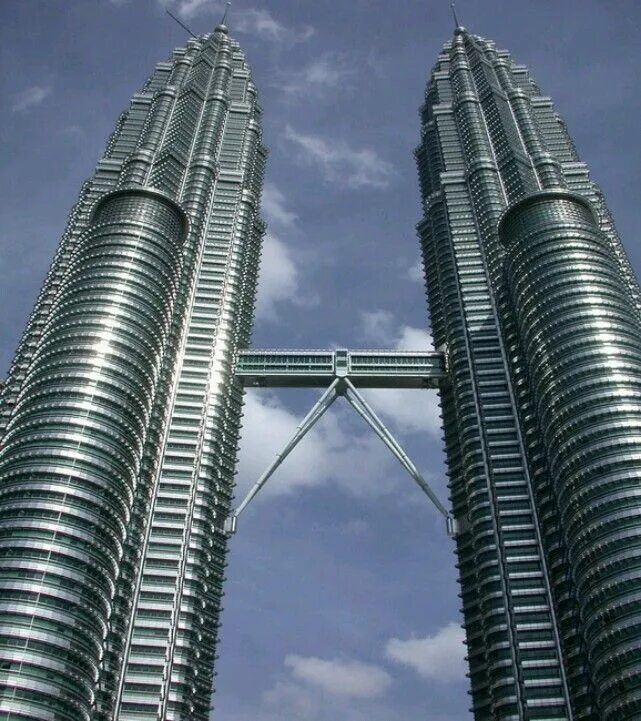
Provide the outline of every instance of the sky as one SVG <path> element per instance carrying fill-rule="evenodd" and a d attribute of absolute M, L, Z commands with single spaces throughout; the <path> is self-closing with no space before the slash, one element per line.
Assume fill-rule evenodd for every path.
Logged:
<path fill-rule="evenodd" d="M 289 458 L 241 518 L 230 548 L 213 717 L 217 721 L 460 721 L 470 718 L 453 547 L 441 518 L 385 448 L 350 410 L 338 402 Z M 429 71 L 453 28 L 447 0 L 272 0 L 236 0 L 227 24 L 246 52 L 264 109 L 264 140 L 270 151 L 262 208 L 270 229 L 265 240 L 253 347 L 313 347 L 428 348 L 430 340 L 415 228 L 420 216 L 418 186 L 412 153 L 419 136 L 418 110 Z M 163 12 L 167 6 L 197 33 L 211 32 L 220 18 L 221 3 L 209 0 L 1 0 L 0 11 L 0 123 L 2 134 L 0 177 L 0 264 L 1 272 L 0 363 L 6 369 L 83 180 L 91 174 L 116 119 L 156 64 L 186 41 L 185 32 Z M 635 268 L 641 270 L 640 221 L 641 156 L 638 129 L 641 107 L 639 88 L 641 3 L 634 0 L 458 0 L 460 21 L 473 32 L 496 41 L 529 69 L 565 118 L 580 154 L 603 189 Z M 317 396 L 312 391 L 251 391 L 247 393 L 238 478 L 238 498 L 256 480 Z M 427 391 L 371 391 L 367 396 L 443 500 L 447 498 L 436 392 Z"/>

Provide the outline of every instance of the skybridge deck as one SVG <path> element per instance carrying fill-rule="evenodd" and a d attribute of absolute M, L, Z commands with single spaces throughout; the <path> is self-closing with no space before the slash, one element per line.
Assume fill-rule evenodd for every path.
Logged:
<path fill-rule="evenodd" d="M 445 359 L 443 353 L 432 351 L 357 350 L 337 349 L 333 350 L 250 350 L 240 351 L 236 359 L 235 374 L 246 386 L 259 387 L 327 387 L 335 378 L 348 377 L 357 388 L 437 388 L 446 375 Z"/>

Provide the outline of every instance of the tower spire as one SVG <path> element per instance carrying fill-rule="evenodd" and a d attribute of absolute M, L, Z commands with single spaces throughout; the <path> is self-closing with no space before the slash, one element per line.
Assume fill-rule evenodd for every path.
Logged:
<path fill-rule="evenodd" d="M 232 3 L 231 2 L 227 2 L 222 18 L 219 24 L 215 27 L 215 32 L 219 32 L 224 34 L 228 34 L 228 29 L 226 23 L 226 21 L 230 7 Z"/>
<path fill-rule="evenodd" d="M 228 13 L 232 3 L 230 1 L 226 3 L 226 6 L 220 23 L 221 25 L 225 25 Z"/>
<path fill-rule="evenodd" d="M 450 6 L 454 21 L 455 27 L 455 29 L 461 27 L 457 16 L 455 4 L 454 0 L 450 0 Z"/>

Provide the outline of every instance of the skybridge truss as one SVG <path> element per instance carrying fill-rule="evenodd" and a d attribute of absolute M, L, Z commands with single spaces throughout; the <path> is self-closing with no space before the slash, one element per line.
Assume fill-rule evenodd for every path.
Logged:
<path fill-rule="evenodd" d="M 457 523 L 390 431 L 360 393 L 359 388 L 400 389 L 419 389 L 438 388 L 447 378 L 445 354 L 433 351 L 336 350 L 252 350 L 239 352 L 236 359 L 235 375 L 246 387 L 297 388 L 326 388 L 272 462 L 255 483 L 243 500 L 227 519 L 226 530 L 230 535 L 236 532 L 239 517 L 292 451 L 339 397 L 343 397 L 370 427 L 388 448 L 446 521 L 448 535 L 455 536 L 457 532 Z"/>

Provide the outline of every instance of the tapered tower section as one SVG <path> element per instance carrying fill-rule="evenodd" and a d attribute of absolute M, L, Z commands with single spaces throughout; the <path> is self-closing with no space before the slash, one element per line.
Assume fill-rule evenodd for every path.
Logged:
<path fill-rule="evenodd" d="M 604 719 L 610 721 L 638 718 L 641 713 L 641 614 L 636 598 L 641 570 L 641 444 L 639 390 L 641 337 L 640 292 L 599 189 L 592 181 L 550 99 L 543 96 L 525 68 L 514 63 L 507 52 L 459 27 L 441 54 L 427 86 L 417 158 L 425 217 L 419 225 L 434 338 L 448 356 L 451 382 L 441 393 L 452 505 L 460 531 L 457 546 L 473 708 L 476 719 Z"/>
<path fill-rule="evenodd" d="M 72 721 L 208 720 L 226 546 L 223 524 L 229 511 L 243 391 L 232 375 L 233 358 L 249 341 L 263 227 L 258 214 L 265 159 L 255 87 L 238 44 L 221 25 L 212 34 L 193 39 L 158 68 L 119 120 L 94 175 L 85 183 L 9 373 L 2 401 L 2 447 L 0 453 L 0 718 Z"/>

